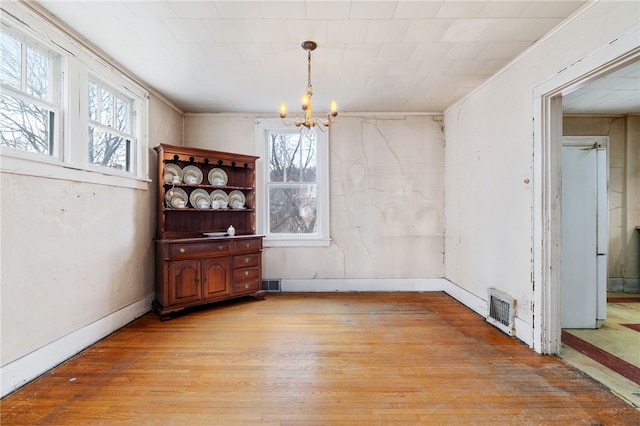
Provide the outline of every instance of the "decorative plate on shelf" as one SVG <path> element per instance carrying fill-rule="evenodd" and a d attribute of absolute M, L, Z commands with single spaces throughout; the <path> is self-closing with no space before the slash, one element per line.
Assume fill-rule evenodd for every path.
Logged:
<path fill-rule="evenodd" d="M 181 183 L 183 175 L 183 170 L 177 165 L 172 163 L 168 163 L 164 165 L 163 178 L 164 182 L 169 182 L 170 184 L 174 179 L 177 175 Z"/>
<path fill-rule="evenodd" d="M 227 207 L 229 203 L 229 198 L 226 192 L 222 190 L 218 189 L 211 192 L 210 196 L 210 200 L 212 204 L 213 207 L 213 203 L 217 201 L 217 208 L 227 208 Z"/>
<path fill-rule="evenodd" d="M 197 209 L 205 209 L 210 207 L 210 201 L 209 194 L 203 189 L 199 188 L 192 191 L 189 197 L 189 200 L 192 206 Z"/>
<path fill-rule="evenodd" d="M 165 201 L 168 207 L 173 208 L 186 208 L 188 203 L 188 197 L 186 192 L 181 188 L 170 188 L 165 194 Z"/>
<path fill-rule="evenodd" d="M 208 180 L 211 185 L 218 186 L 225 186 L 228 181 L 228 177 L 226 173 L 223 169 L 217 168 L 212 168 L 208 174 Z"/>
<path fill-rule="evenodd" d="M 229 193 L 229 204 L 232 208 L 237 209 L 241 209 L 245 207 L 245 203 L 246 201 L 245 196 L 243 192 L 236 190 L 234 190 Z"/>
<path fill-rule="evenodd" d="M 183 181 L 188 184 L 198 184 L 202 183 L 203 179 L 203 174 L 201 170 L 196 166 L 192 165 L 188 165 L 183 168 Z"/>

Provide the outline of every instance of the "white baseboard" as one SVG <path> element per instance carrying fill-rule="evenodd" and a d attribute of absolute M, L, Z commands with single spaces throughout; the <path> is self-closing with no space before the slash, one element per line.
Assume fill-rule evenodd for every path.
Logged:
<path fill-rule="evenodd" d="M 3 397 L 58 365 L 130 322 L 150 311 L 151 304 L 156 294 L 150 294 L 144 298 L 65 336 L 53 342 L 1 367 L 0 369 L 1 397 Z"/>
<path fill-rule="evenodd" d="M 280 288 L 282 292 L 373 292 L 432 291 L 443 291 L 442 278 L 435 278 L 431 279 L 280 279 Z"/>

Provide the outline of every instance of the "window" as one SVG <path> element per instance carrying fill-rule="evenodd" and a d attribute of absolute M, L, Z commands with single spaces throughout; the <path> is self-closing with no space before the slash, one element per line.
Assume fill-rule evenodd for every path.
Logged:
<path fill-rule="evenodd" d="M 5 2 L 0 12 L 2 23 L 0 30 L 0 152 L 4 172 L 143 189 L 148 189 L 148 98 L 147 91 L 126 73 L 117 69 L 64 30 L 64 25 L 54 26 L 24 2 Z"/>
<path fill-rule="evenodd" d="M 0 145 L 14 150 L 49 155 L 54 155 L 56 151 L 55 143 L 59 120 L 59 107 L 56 103 L 59 96 L 58 55 L 40 46 L 35 42 L 12 33 L 2 32 L 0 36 L 0 81 L 2 88 L 0 95 Z"/>
<path fill-rule="evenodd" d="M 328 172 L 328 138 L 326 133 L 306 134 L 301 133 L 298 128 L 286 128 L 277 120 L 260 120 L 257 124 L 257 137 L 264 170 L 262 179 L 258 178 L 258 187 L 264 189 L 260 210 L 264 214 L 258 222 L 259 232 L 265 234 L 265 245 L 277 246 L 298 245 L 329 245 Z"/>
<path fill-rule="evenodd" d="M 89 129 L 88 135 L 89 163 L 126 171 L 130 171 L 132 146 L 135 145 L 135 138 L 132 131 L 132 120 L 130 115 L 132 110 L 132 100 L 109 89 L 91 80 L 88 85 L 88 107 Z"/>

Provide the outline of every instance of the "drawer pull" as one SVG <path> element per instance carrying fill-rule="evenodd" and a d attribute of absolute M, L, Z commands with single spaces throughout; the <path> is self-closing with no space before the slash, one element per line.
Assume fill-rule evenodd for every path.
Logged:
<path fill-rule="evenodd" d="M 224 248 L 224 246 L 223 245 L 219 245 L 218 247 L 217 245 L 217 250 L 223 250 Z"/>
<path fill-rule="evenodd" d="M 245 257 L 244 259 L 244 263 L 250 263 L 251 259 L 251 257 Z"/>
<path fill-rule="evenodd" d="M 246 289 L 248 289 L 250 287 L 249 284 L 245 284 L 244 287 Z"/>
<path fill-rule="evenodd" d="M 187 252 L 187 248 L 185 247 L 181 247 L 179 250 L 179 252 L 183 254 Z"/>
<path fill-rule="evenodd" d="M 245 246 L 245 248 L 251 248 L 252 246 L 252 244 L 250 243 L 246 243 Z"/>
<path fill-rule="evenodd" d="M 244 273 L 243 273 L 245 277 L 251 274 L 250 273 L 249 271 L 244 271 Z"/>

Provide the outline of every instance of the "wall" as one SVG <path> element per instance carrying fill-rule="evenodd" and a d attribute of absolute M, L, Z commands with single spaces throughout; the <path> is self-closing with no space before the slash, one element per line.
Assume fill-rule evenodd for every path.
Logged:
<path fill-rule="evenodd" d="M 609 168 L 608 187 L 609 213 L 608 291 L 640 292 L 640 233 L 634 229 L 639 224 L 640 196 L 637 185 L 640 178 L 639 146 L 640 142 L 638 132 L 640 116 L 631 115 L 614 117 L 574 116 L 563 116 L 563 136 L 609 136 L 608 152 Z"/>
<path fill-rule="evenodd" d="M 334 280 L 357 279 L 423 279 L 443 277 L 443 155 L 444 145 L 441 116 L 422 115 L 408 116 L 373 115 L 365 117 L 341 115 L 330 129 L 330 189 L 331 247 L 295 248 L 266 248 L 264 252 L 263 273 L 266 278 L 281 278 L 293 280 L 328 280 L 314 289 L 333 289 L 327 285 L 336 285 Z M 185 118 L 185 145 L 255 155 L 257 151 L 254 133 L 255 116 L 222 114 L 187 114 Z"/>
<path fill-rule="evenodd" d="M 155 219 L 153 213 L 153 185 L 145 183 L 143 190 L 111 185 L 107 178 L 104 184 L 82 182 L 84 171 L 79 171 L 70 179 L 26 175 L 3 168 L 0 177 L 1 192 L 0 197 L 0 252 L 2 256 L 1 281 L 1 339 L 2 391 L 3 395 L 42 373 L 140 315 L 150 310 L 154 290 L 153 243 Z M 149 140 L 169 140 L 180 143 L 182 135 L 182 115 L 157 97 L 151 96 L 149 107 Z M 150 151 L 148 159 L 154 169 L 155 152 Z"/>
<path fill-rule="evenodd" d="M 542 338 L 539 330 L 534 341 L 534 319 L 538 327 L 544 314 L 533 303 L 535 291 L 542 291 L 540 283 L 533 283 L 533 252 L 542 242 L 533 240 L 533 224 L 543 213 L 534 210 L 534 188 L 543 181 L 533 182 L 533 167 L 540 158 L 534 159 L 534 87 L 592 52 L 605 46 L 625 31 L 637 25 L 640 8 L 637 2 L 601 2 L 590 4 L 581 10 L 469 96 L 445 111 L 445 214 L 446 220 L 445 243 L 445 276 L 454 283 L 478 297 L 486 299 L 488 287 L 495 287 L 517 299 L 516 336 L 540 351 Z"/>

